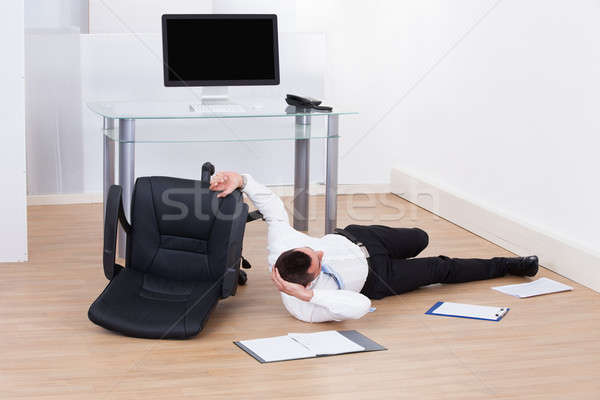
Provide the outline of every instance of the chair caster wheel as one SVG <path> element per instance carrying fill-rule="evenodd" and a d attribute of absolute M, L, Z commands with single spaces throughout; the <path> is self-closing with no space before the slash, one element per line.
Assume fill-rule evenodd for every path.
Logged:
<path fill-rule="evenodd" d="M 241 271 L 240 269 L 238 277 L 238 284 L 243 286 L 244 285 L 247 283 L 247 275 L 245 271 Z"/>

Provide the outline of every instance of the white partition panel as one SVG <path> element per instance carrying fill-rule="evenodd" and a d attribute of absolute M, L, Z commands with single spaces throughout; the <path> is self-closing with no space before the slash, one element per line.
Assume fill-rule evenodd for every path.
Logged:
<path fill-rule="evenodd" d="M 3 12 L 11 18 L 5 18 L 0 27 L 0 46 L 3 50 L 3 61 L 0 65 L 0 74 L 3 85 L 0 94 L 0 119 L 2 126 L 2 146 L 0 146 L 0 168 L 2 179 L 2 195 L 0 199 L 0 217 L 2 221 L 0 225 L 0 262 L 21 261 L 27 261 L 26 183 L 25 149 L 24 72 L 24 8 L 21 0 L 4 0 L 3 5 Z"/>
<path fill-rule="evenodd" d="M 26 97 L 28 194 L 81 193 L 83 186 L 83 160 L 81 122 L 81 107 L 80 37 L 79 28 L 29 29 L 25 36 L 26 50 Z"/>

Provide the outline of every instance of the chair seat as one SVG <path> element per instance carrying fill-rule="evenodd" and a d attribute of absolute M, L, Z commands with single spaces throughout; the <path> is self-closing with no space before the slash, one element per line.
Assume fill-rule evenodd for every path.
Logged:
<path fill-rule="evenodd" d="M 176 281 L 131 269 L 125 268 L 113 279 L 98 298 L 90 307 L 88 314 L 91 321 L 102 327 L 130 336 L 146 338 L 185 338 L 197 335 L 201 330 L 210 313 L 218 301 L 221 287 L 220 282 L 188 281 Z"/>

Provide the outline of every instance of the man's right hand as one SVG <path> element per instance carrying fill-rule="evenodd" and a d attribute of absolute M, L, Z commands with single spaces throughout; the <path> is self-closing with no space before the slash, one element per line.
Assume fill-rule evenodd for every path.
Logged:
<path fill-rule="evenodd" d="M 218 199 L 219 198 L 225 197 L 231 193 L 236 189 L 243 185 L 243 179 L 239 173 L 233 172 L 221 171 L 216 173 L 212 176 L 210 186 L 210 190 L 222 192 L 217 195 Z"/>
<path fill-rule="evenodd" d="M 273 267 L 272 270 L 272 279 L 274 283 L 278 290 L 282 292 L 306 302 L 310 301 L 314 295 L 313 290 L 296 283 L 285 281 L 281 276 L 277 268 Z"/>

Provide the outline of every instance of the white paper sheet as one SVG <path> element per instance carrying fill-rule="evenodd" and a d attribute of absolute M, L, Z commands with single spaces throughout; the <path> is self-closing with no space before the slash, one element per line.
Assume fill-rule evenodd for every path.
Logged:
<path fill-rule="evenodd" d="M 524 298 L 553 293 L 573 290 L 572 287 L 544 277 L 532 282 L 522 284 L 518 284 L 494 287 L 492 289 L 514 296 L 521 298 Z"/>
<path fill-rule="evenodd" d="M 474 318 L 478 318 L 492 320 L 497 320 L 506 313 L 507 309 L 506 308 L 485 306 L 474 305 L 448 302 L 445 302 L 434 310 L 431 314 L 456 316 Z"/>
<path fill-rule="evenodd" d="M 305 346 L 318 355 L 329 355 L 363 351 L 365 348 L 350 340 L 335 330 L 331 330 L 327 331 L 324 331 L 312 333 L 289 333 L 288 335 Z"/>
<path fill-rule="evenodd" d="M 249 349 L 265 361 L 267 362 L 316 357 L 316 353 L 304 346 L 287 335 L 286 336 L 282 336 L 249 340 L 245 340 L 238 342 Z"/>

